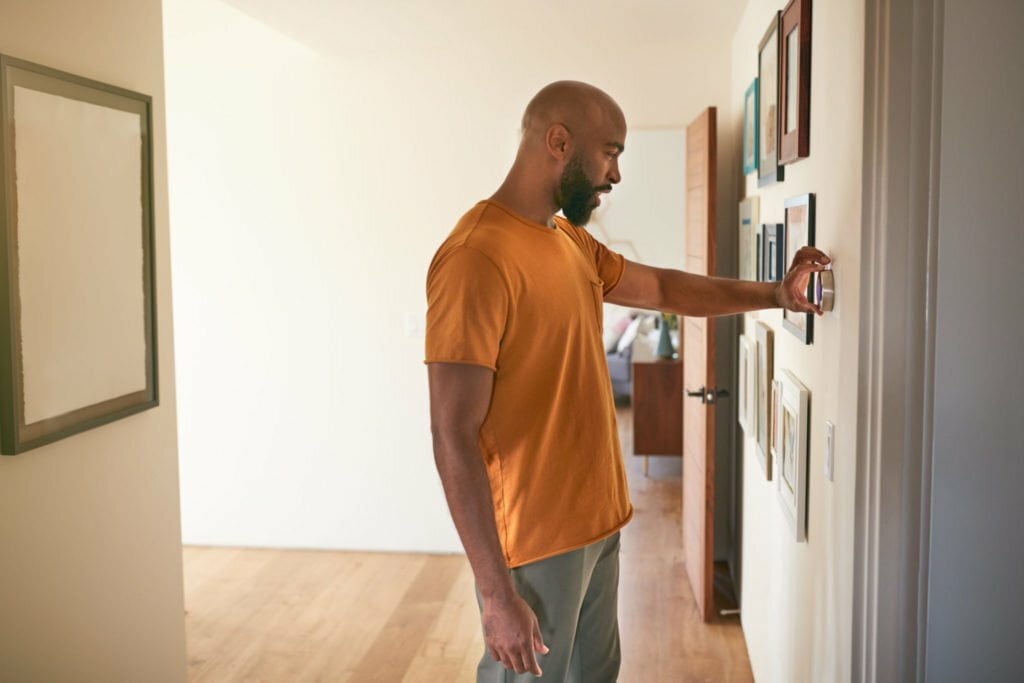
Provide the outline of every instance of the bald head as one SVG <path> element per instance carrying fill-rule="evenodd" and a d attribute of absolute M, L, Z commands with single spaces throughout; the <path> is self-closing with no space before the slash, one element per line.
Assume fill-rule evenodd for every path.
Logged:
<path fill-rule="evenodd" d="M 543 139 L 551 125 L 564 125 L 573 136 L 584 135 L 596 128 L 607 126 L 625 127 L 624 115 L 618 105 L 607 93 L 589 84 L 577 81 L 557 81 L 542 88 L 531 100 L 527 106 L 522 119 L 522 130 L 524 142 L 530 139 Z"/>
<path fill-rule="evenodd" d="M 618 157 L 624 150 L 626 127 L 623 112 L 608 94 L 589 84 L 573 81 L 559 81 L 543 87 L 530 101 L 523 115 L 521 143 L 509 174 L 493 198 L 515 208 L 543 223 L 551 224 L 553 213 L 561 209 L 568 220 L 577 225 L 585 225 L 592 211 L 601 204 L 600 195 L 610 192 L 620 180 Z"/>

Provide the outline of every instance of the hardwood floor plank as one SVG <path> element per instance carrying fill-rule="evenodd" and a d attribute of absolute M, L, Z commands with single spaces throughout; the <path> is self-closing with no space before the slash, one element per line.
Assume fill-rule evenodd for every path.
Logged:
<path fill-rule="evenodd" d="M 466 559 L 462 556 L 434 556 L 428 557 L 421 570 L 391 614 L 387 622 L 380 630 L 376 639 L 355 669 L 351 680 L 373 682 L 393 682 L 402 680 L 443 610 L 444 605 Z"/>

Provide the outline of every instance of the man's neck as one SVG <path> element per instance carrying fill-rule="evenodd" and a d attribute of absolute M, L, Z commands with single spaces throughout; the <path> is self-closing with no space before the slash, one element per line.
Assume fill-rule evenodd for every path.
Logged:
<path fill-rule="evenodd" d="M 532 221 L 550 227 L 554 227 L 554 215 L 558 208 L 551 203 L 549 199 L 545 199 L 545 193 L 541 188 L 531 187 L 527 184 L 516 182 L 511 174 L 490 198 Z"/>

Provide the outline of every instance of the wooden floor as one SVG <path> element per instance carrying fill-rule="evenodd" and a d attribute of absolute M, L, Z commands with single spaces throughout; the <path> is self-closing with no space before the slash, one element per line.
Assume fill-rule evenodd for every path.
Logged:
<path fill-rule="evenodd" d="M 227 682 L 370 681 L 439 683 L 473 681 L 483 645 L 471 570 L 464 555 L 438 555 L 234 549 L 185 547 L 184 564 L 189 681 Z M 724 618 L 710 625 L 702 625 L 682 566 L 680 465 L 677 458 L 650 458 L 649 478 L 642 475 L 642 459 L 631 456 L 631 412 L 620 408 L 619 421 L 636 515 L 622 533 L 619 610 L 623 657 L 621 683 L 753 681 L 745 645 L 737 618 Z"/>

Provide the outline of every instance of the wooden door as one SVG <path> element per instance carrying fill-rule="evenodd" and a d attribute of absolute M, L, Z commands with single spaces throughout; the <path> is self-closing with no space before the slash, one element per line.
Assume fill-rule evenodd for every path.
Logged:
<path fill-rule="evenodd" d="M 715 387 L 714 358 L 714 319 L 686 317 L 683 322 L 684 385 L 686 390 L 683 411 L 683 466 L 682 523 L 685 568 L 699 609 L 705 622 L 710 621 L 713 607 L 713 579 L 715 446 L 714 441 L 715 405 L 718 393 Z M 715 275 L 716 108 L 707 109 L 687 127 L 686 172 L 686 245 L 685 270 L 694 274 Z"/>

